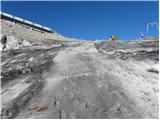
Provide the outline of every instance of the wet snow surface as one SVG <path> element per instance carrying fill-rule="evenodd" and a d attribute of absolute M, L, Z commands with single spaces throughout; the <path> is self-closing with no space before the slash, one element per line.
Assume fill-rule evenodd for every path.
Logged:
<path fill-rule="evenodd" d="M 99 44 L 92 42 L 84 42 L 80 44 L 74 45 L 67 43 L 67 45 L 56 47 L 27 47 L 25 48 L 2 52 L 1 74 L 2 83 L 1 96 L 2 100 L 1 115 L 2 118 L 77 118 L 158 118 L 158 73 L 159 75 L 158 65 L 159 61 L 158 56 L 159 52 L 158 41 L 141 41 L 137 42 L 124 42 L 110 43 L 103 42 Z"/>

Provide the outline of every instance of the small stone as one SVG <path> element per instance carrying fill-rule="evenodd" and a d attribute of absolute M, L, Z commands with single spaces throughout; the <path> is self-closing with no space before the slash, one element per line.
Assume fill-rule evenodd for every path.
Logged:
<path fill-rule="evenodd" d="M 30 83 L 30 80 L 28 79 L 24 82 L 29 83 Z"/>

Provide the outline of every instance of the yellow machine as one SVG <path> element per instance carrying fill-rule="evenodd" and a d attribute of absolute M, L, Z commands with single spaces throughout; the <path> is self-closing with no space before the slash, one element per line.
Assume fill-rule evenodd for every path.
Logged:
<path fill-rule="evenodd" d="M 112 41 L 118 40 L 119 39 L 115 36 L 110 36 L 109 40 Z"/>

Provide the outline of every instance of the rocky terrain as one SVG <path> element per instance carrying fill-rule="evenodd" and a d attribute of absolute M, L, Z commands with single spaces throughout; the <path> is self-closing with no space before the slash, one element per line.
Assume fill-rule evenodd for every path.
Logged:
<path fill-rule="evenodd" d="M 26 119 L 28 118 L 51 119 L 55 118 L 59 119 L 68 118 L 96 118 L 102 119 L 106 117 L 111 119 L 116 118 L 122 119 L 128 118 L 146 118 L 150 119 L 153 118 L 158 119 L 159 104 L 158 96 L 159 92 L 158 85 L 159 68 L 158 70 L 159 58 L 159 41 L 122 41 L 110 42 L 78 41 L 61 36 L 58 40 L 53 33 L 51 38 L 43 36 L 48 33 L 41 34 L 32 32 L 27 32 L 24 36 L 20 31 L 14 34 L 10 33 L 18 31 L 18 28 L 14 29 L 10 29 L 7 27 L 3 26 L 2 34 L 6 34 L 12 38 L 8 38 L 15 43 L 14 47 L 13 44 L 9 45 L 12 49 L 8 48 L 7 50 L 1 52 L 1 118 L 22 118 Z M 16 40 L 18 41 L 22 39 L 29 43 L 21 47 L 15 47 L 17 45 Z M 19 28 L 25 33 L 25 28 Z"/>
<path fill-rule="evenodd" d="M 21 42 L 23 46 L 43 45 L 45 44 L 46 45 L 52 46 L 56 44 L 61 44 L 63 42 L 70 42 L 79 41 L 78 39 L 70 38 L 65 37 L 61 35 L 56 32 L 52 33 L 49 33 L 42 31 L 30 28 L 27 27 L 22 24 L 14 23 L 10 21 L 2 19 L 0 19 L 1 24 L 0 29 L 1 27 L 1 36 L 6 35 L 7 35 L 8 42 L 7 45 L 7 49 L 9 50 L 13 49 L 17 49 L 21 47 L 18 43 Z M 2 48 L 2 44 L 0 47 L 0 51 Z"/>

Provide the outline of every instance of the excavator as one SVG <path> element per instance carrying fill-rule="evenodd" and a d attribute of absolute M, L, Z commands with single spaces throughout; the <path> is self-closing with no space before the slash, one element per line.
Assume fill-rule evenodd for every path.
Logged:
<path fill-rule="evenodd" d="M 117 36 L 112 35 L 112 36 L 109 37 L 109 41 L 113 41 L 118 40 Z"/>
<path fill-rule="evenodd" d="M 152 22 L 147 24 L 146 32 L 146 36 L 150 35 L 149 34 L 149 29 L 150 27 L 154 27 L 155 26 L 159 34 L 159 27 L 157 22 Z M 159 40 L 159 36 L 158 38 L 152 37 L 144 37 L 144 35 L 142 31 L 140 34 L 140 38 L 143 40 Z M 109 41 L 115 41 L 119 39 L 114 35 L 113 35 L 109 37 Z"/>
<path fill-rule="evenodd" d="M 156 22 L 152 22 L 147 24 L 146 35 L 148 36 L 149 34 L 149 29 L 150 27 L 154 27 L 155 26 L 159 34 L 159 30 L 158 23 Z M 159 38 L 149 37 L 146 37 L 142 38 L 142 33 L 139 34 L 141 34 L 141 38 L 144 40 L 159 40 Z"/>
<path fill-rule="evenodd" d="M 110 41 L 108 42 L 113 42 L 114 44 L 114 41 L 118 40 L 118 37 L 114 35 L 112 35 L 108 38 L 110 39 L 106 39 Z M 102 47 L 100 48 L 105 48 L 106 47 L 104 43 L 105 42 L 100 41 L 95 43 L 97 44 L 95 45 Z"/>

